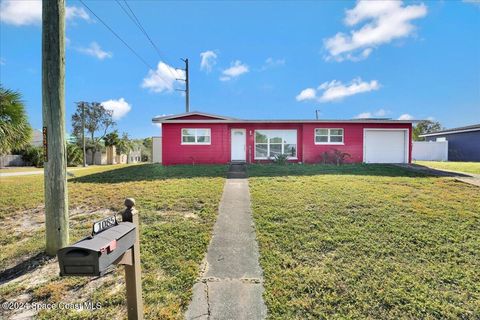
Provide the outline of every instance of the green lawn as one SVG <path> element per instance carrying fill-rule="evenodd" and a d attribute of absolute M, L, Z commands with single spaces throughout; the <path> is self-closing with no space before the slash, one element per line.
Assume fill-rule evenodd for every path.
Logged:
<path fill-rule="evenodd" d="M 265 274 L 265 297 L 270 319 L 480 319 L 480 188 L 447 178 L 432 177 L 385 165 L 348 165 L 342 166 L 292 165 L 286 166 L 252 165 L 249 169 L 253 213 L 261 255 L 260 262 Z"/>
<path fill-rule="evenodd" d="M 72 242 L 90 233 L 92 221 L 122 209 L 124 197 L 135 197 L 140 215 L 143 293 L 146 319 L 181 319 L 191 297 L 191 289 L 199 272 L 199 267 L 207 248 L 222 192 L 226 166 L 187 166 L 163 167 L 159 165 L 147 164 L 131 166 L 123 165 L 91 168 L 75 171 L 69 181 L 70 227 Z M 76 277 L 60 278 L 56 264 L 47 264 L 19 279 L 0 286 L 0 302 L 17 298 L 21 294 L 27 294 L 31 302 L 79 302 L 89 300 L 102 303 L 102 308 L 92 313 L 85 311 L 40 311 L 38 319 L 121 319 L 126 317 L 126 311 L 123 278 L 123 268 L 119 267 L 106 277 L 93 281 L 89 278 Z M 13 266 L 43 251 L 44 244 L 43 195 L 43 175 L 15 177 L 0 177 L 0 245 L 0 273 Z"/>
<path fill-rule="evenodd" d="M 428 161 L 415 161 L 415 164 L 430 167 L 435 169 L 448 170 L 469 173 L 476 174 L 480 174 L 480 162 L 448 162 Z"/>

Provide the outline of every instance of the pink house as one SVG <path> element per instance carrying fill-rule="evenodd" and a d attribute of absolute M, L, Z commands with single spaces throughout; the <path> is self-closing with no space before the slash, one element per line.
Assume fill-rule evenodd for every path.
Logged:
<path fill-rule="evenodd" d="M 319 163 L 323 153 L 338 150 L 350 154 L 349 162 L 360 163 L 411 163 L 411 147 L 412 121 L 381 119 L 321 120 L 244 120 L 198 112 L 191 112 L 181 114 L 153 118 L 153 123 L 162 123 L 162 157 L 164 165 L 189 164 L 226 164 L 232 162 L 242 162 L 251 163 L 269 161 L 277 154 L 287 154 L 290 162 Z"/>

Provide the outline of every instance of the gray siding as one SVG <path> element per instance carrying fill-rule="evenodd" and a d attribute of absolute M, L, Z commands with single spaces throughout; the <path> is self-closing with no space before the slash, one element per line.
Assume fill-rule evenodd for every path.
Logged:
<path fill-rule="evenodd" d="M 426 137 L 426 141 L 436 141 L 436 139 L 444 137 L 448 142 L 448 157 L 449 161 L 480 161 L 480 131 L 473 131 L 469 132 L 457 133 L 452 134 L 448 134 Z"/>

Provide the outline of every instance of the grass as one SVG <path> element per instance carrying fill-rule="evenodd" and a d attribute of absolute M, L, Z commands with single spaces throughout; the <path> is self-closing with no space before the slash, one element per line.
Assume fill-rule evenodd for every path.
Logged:
<path fill-rule="evenodd" d="M 271 319 L 350 319 L 357 318 L 382 319 L 480 319 L 480 202 L 480 188 L 446 178 L 433 177 L 406 171 L 400 168 L 382 165 L 348 165 L 342 166 L 292 165 L 284 166 L 252 165 L 249 169 L 253 213 L 260 250 L 260 262 L 264 272 L 266 290 L 264 296 Z"/>
<path fill-rule="evenodd" d="M 448 162 L 428 161 L 415 161 L 416 164 L 429 167 L 436 169 L 456 171 L 460 172 L 476 174 L 480 174 L 480 162 Z"/>
<path fill-rule="evenodd" d="M 140 214 L 141 228 L 142 277 L 146 319 L 181 319 L 191 297 L 191 290 L 199 271 L 199 266 L 206 251 L 222 192 L 226 166 L 189 166 L 163 167 L 159 165 L 147 164 L 131 166 L 98 167 L 75 171 L 73 177 L 69 179 L 70 229 L 71 243 L 88 234 L 93 221 L 123 209 L 123 198 L 135 197 Z M 126 317 L 123 268 L 116 268 L 109 275 L 97 280 L 79 277 L 60 278 L 55 260 L 16 280 L 0 285 L 0 301 L 16 299 L 21 294 L 27 294 L 30 302 L 73 302 L 92 301 L 102 303 L 102 308 L 93 312 L 69 310 L 42 311 L 36 316 L 40 319 L 121 319 Z M 43 176 L 0 177 L 0 231 L 0 243 L 2 247 L 0 254 L 0 272 L 5 270 L 42 252 L 44 247 L 43 198 Z"/>

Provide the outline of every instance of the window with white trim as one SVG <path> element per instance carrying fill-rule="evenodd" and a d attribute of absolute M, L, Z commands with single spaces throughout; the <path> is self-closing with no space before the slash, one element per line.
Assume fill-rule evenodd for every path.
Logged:
<path fill-rule="evenodd" d="M 255 130 L 255 159 L 259 159 L 259 160 L 272 158 L 280 154 L 287 154 L 289 159 L 297 159 L 297 130 Z"/>
<path fill-rule="evenodd" d="M 194 145 L 197 144 L 202 145 L 207 144 L 211 144 L 211 129 L 207 128 L 183 128 L 182 131 L 182 137 L 181 144 L 190 144 Z"/>
<path fill-rule="evenodd" d="M 316 128 L 315 131 L 315 144 L 343 144 L 344 142 L 344 129 L 340 128 Z"/>

